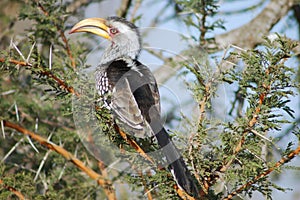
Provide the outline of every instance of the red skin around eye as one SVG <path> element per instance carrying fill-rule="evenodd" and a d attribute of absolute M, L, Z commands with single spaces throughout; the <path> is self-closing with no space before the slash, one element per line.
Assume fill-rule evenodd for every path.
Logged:
<path fill-rule="evenodd" d="M 112 36 L 117 34 L 118 33 L 120 32 L 115 28 L 110 28 L 109 31 L 110 35 Z"/>

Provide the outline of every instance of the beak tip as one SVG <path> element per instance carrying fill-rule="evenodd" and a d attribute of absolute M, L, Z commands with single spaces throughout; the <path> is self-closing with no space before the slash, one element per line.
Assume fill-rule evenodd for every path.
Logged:
<path fill-rule="evenodd" d="M 77 30 L 72 28 L 68 33 L 68 34 L 72 34 L 76 32 L 76 31 Z"/>

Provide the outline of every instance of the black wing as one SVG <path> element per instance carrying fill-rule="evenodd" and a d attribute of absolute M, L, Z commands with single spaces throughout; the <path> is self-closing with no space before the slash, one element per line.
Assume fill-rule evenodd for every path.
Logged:
<path fill-rule="evenodd" d="M 160 120 L 160 111 L 159 94 L 156 82 L 154 77 L 150 70 L 139 62 L 134 60 L 129 59 L 127 60 L 118 60 L 111 63 L 106 70 L 109 83 L 112 89 L 111 94 L 111 102 L 110 106 L 115 117 L 117 123 L 124 131 L 137 137 L 145 137 L 154 136 L 150 125 L 154 116 L 156 120 Z"/>

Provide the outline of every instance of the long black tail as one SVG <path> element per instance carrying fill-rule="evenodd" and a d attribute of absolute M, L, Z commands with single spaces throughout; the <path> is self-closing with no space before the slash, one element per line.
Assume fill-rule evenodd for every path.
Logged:
<path fill-rule="evenodd" d="M 159 145 L 167 159 L 168 163 L 170 163 L 169 167 L 168 167 L 172 174 L 176 182 L 180 189 L 182 189 L 188 194 L 196 198 L 197 199 L 199 199 L 199 191 L 197 186 L 194 181 L 195 181 L 188 169 L 181 155 L 168 134 L 164 128 L 163 128 L 155 135 L 156 137 Z"/>

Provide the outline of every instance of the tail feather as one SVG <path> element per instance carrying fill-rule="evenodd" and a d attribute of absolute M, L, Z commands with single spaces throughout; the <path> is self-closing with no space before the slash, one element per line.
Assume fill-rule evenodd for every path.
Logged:
<path fill-rule="evenodd" d="M 168 163 L 170 163 L 169 167 L 168 167 L 172 174 L 179 188 L 183 190 L 188 194 L 198 199 L 199 195 L 199 191 L 197 186 L 194 181 L 194 179 L 191 174 L 186 165 L 181 155 L 176 147 L 173 143 L 170 137 L 164 128 L 162 128 L 156 135 L 157 140 L 159 145 L 167 159 Z"/>

